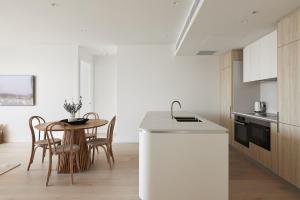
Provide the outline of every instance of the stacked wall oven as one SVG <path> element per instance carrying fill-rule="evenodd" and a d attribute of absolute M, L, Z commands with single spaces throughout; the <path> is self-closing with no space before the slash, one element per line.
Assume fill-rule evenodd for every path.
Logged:
<path fill-rule="evenodd" d="M 242 116 L 237 116 L 236 114 L 235 118 L 234 129 L 235 127 L 234 136 L 235 141 L 249 148 L 249 144 L 250 142 L 255 144 L 265 149 L 270 151 L 271 149 L 270 126 L 270 122 L 266 122 L 261 120 L 258 120 Z"/>

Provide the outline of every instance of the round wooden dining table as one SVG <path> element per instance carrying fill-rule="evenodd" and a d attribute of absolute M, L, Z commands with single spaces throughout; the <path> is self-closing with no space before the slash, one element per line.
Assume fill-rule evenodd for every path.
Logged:
<path fill-rule="evenodd" d="M 80 147 L 79 155 L 79 159 L 80 171 L 84 171 L 88 169 L 90 165 L 90 156 L 85 135 L 85 129 L 90 129 L 100 127 L 105 125 L 109 122 L 107 120 L 99 119 L 89 119 L 85 124 L 81 125 L 70 125 L 74 132 L 73 139 L 73 144 L 78 144 Z M 57 169 L 58 173 L 70 173 L 69 156 L 70 155 L 65 154 L 61 154 L 59 158 Z M 53 122 L 49 122 L 41 124 L 35 126 L 35 128 L 41 131 L 46 131 L 46 127 Z M 55 131 L 62 131 L 64 130 L 62 126 L 54 126 L 52 130 Z M 74 162 L 74 167 L 73 171 L 78 172 L 76 165 L 76 162 Z M 66 137 L 64 143 L 67 144 L 71 141 L 67 141 L 69 138 Z"/>

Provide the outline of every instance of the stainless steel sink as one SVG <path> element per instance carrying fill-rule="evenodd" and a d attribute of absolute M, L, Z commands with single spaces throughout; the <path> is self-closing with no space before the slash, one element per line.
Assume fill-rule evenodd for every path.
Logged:
<path fill-rule="evenodd" d="M 177 122 L 202 122 L 202 121 L 195 117 L 173 117 L 175 118 Z"/>

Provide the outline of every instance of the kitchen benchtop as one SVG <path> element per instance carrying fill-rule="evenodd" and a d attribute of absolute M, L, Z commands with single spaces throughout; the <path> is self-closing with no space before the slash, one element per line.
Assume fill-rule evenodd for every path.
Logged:
<path fill-rule="evenodd" d="M 264 114 L 254 113 L 250 113 L 236 112 L 232 112 L 232 114 L 242 116 L 256 119 L 265 121 L 270 122 L 277 123 L 277 114 L 266 113 Z"/>
<path fill-rule="evenodd" d="M 171 119 L 170 111 L 150 111 L 148 112 L 147 112 L 140 126 L 140 130 L 141 129 L 148 132 L 156 133 L 227 133 L 227 129 L 219 125 L 208 120 L 191 113 L 187 112 L 174 112 L 174 116 L 177 117 L 190 117 L 192 116 L 197 118 L 203 122 L 177 122 L 176 119 Z"/>

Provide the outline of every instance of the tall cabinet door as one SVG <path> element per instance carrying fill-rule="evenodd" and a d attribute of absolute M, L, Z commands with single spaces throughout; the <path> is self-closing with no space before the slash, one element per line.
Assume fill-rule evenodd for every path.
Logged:
<path fill-rule="evenodd" d="M 222 83 L 225 83 L 225 72 L 224 68 L 220 70 L 220 124 L 223 126 L 225 126 L 225 104 L 223 100 L 225 96 L 226 90 L 225 85 Z"/>
<path fill-rule="evenodd" d="M 229 131 L 229 138 L 230 144 L 232 143 L 233 139 L 232 121 L 231 116 L 232 98 L 232 97 L 232 67 L 229 67 L 224 70 L 225 75 L 225 79 L 226 91 L 225 96 L 226 108 L 225 112 L 226 120 L 226 127 Z"/>
<path fill-rule="evenodd" d="M 298 187 L 300 187 L 300 127 L 293 126 L 284 124 L 280 124 L 278 135 L 278 164 L 279 162 L 278 169 L 279 175 L 291 183 L 297 186 Z"/>
<path fill-rule="evenodd" d="M 230 134 L 230 142 L 232 137 L 231 133 L 232 133 L 230 114 L 232 98 L 232 72 L 231 67 L 227 67 L 222 69 L 221 68 L 220 75 L 220 124 L 228 129 Z"/>
<path fill-rule="evenodd" d="M 300 40 L 300 8 L 299 10 L 281 20 L 278 25 L 278 100 L 279 120 L 280 122 L 278 136 L 278 167 L 279 175 L 288 181 L 300 188 Z"/>
<path fill-rule="evenodd" d="M 283 123 L 293 125 L 300 126 L 300 41 L 298 41 L 282 47 L 278 49 L 278 97 L 279 121 Z"/>

